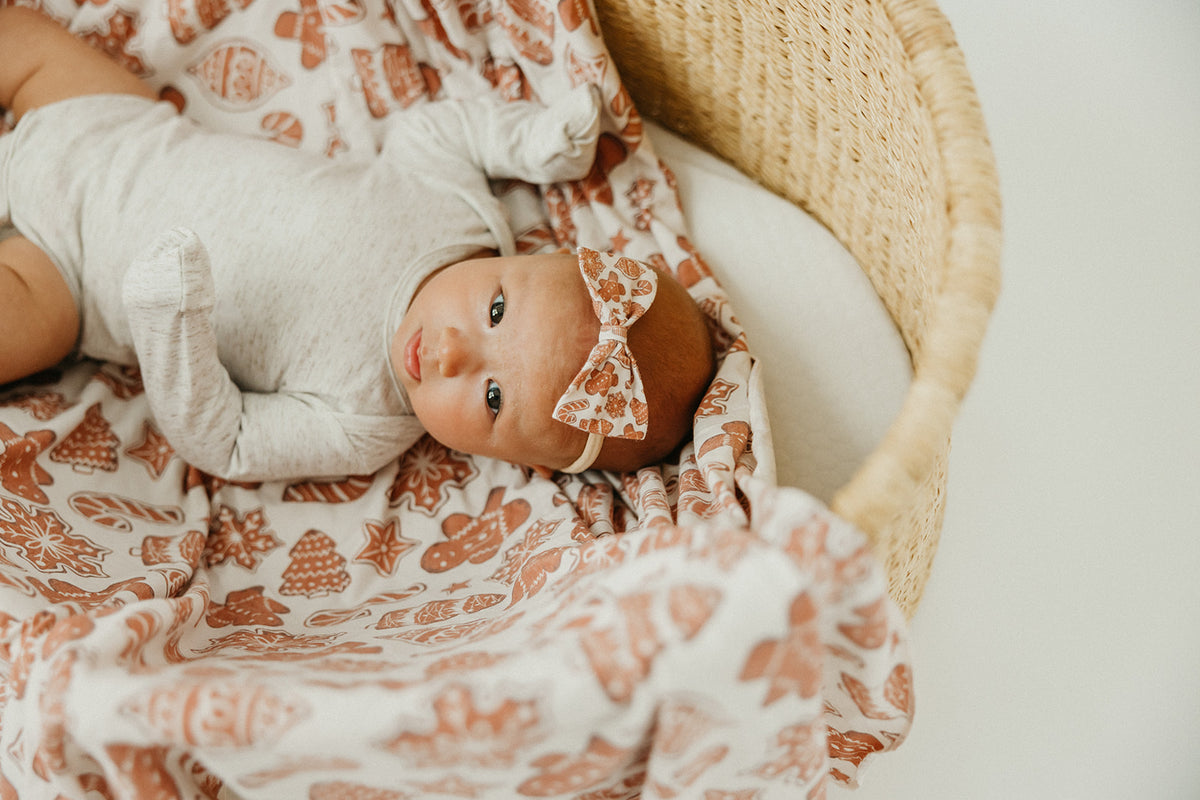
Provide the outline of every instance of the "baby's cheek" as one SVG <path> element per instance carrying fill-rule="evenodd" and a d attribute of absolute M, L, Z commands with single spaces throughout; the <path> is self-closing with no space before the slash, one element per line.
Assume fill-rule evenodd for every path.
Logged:
<path fill-rule="evenodd" d="M 459 445 L 453 441 L 452 429 L 447 429 L 445 422 L 445 415 L 438 413 L 436 405 L 426 403 L 422 404 L 413 403 L 414 413 L 418 420 L 429 436 L 442 445 L 458 449 Z"/>
<path fill-rule="evenodd" d="M 413 404 L 414 414 L 431 437 L 444 446 L 462 452 L 476 455 L 485 454 L 486 432 L 482 429 L 487 426 L 482 395 L 478 401 L 478 406 L 468 407 L 458 398 L 444 394 L 440 396 L 431 393 L 422 398 L 422 402 Z"/>

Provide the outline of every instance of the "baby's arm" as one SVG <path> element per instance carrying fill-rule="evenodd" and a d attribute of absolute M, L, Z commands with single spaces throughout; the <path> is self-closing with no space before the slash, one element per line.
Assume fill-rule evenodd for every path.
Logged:
<path fill-rule="evenodd" d="M 582 85 L 548 107 L 527 101 L 504 102 L 488 97 L 432 102 L 395 116 L 384 144 L 384 155 L 415 169 L 428 169 L 440 162 L 461 166 L 464 162 L 492 177 L 521 179 L 538 184 L 582 179 L 592 167 L 600 126 L 600 96 L 596 87 Z"/>
<path fill-rule="evenodd" d="M 207 253 L 193 232 L 177 228 L 160 238 L 151 250 L 128 269 L 123 287 L 123 296 L 151 410 L 166 438 L 185 461 L 201 470 L 230 479 L 261 480 L 372 472 L 400 453 L 394 425 L 371 424 L 375 419 L 339 413 L 316 397 L 302 394 L 241 392 L 219 360 L 212 320 L 214 293 Z"/>
<path fill-rule="evenodd" d="M 53 102 L 83 95 L 115 93 L 139 95 L 154 99 L 154 94 L 147 84 L 96 49 L 84 43 L 41 13 L 22 7 L 0 7 L 0 106 L 12 111 L 17 119 L 29 110 Z"/>

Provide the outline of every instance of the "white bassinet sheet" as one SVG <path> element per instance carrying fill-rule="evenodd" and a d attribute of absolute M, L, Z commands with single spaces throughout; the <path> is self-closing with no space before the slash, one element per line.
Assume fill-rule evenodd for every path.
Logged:
<path fill-rule="evenodd" d="M 760 365 L 779 485 L 799 487 L 828 503 L 875 447 L 902 406 L 912 375 L 907 349 L 878 295 L 851 255 L 825 227 L 791 203 L 775 195 L 728 164 L 659 125 L 647 122 L 645 128 L 659 158 L 673 171 L 692 240 L 728 294 Z M 759 461 L 768 459 L 763 433 L 755 434 Z"/>

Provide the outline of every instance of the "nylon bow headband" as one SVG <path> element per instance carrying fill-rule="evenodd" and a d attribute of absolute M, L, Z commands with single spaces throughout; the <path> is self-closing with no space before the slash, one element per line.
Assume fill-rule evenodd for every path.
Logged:
<path fill-rule="evenodd" d="M 591 351 L 585 364 L 555 406 L 554 418 L 588 433 L 588 441 L 581 456 L 562 472 L 577 473 L 588 468 L 599 454 L 604 437 L 643 439 L 648 429 L 648 406 L 639 370 L 628 344 L 629 329 L 651 306 L 657 291 L 657 273 L 651 268 L 630 258 L 579 247 L 578 264 L 601 326 L 598 341 Z"/>

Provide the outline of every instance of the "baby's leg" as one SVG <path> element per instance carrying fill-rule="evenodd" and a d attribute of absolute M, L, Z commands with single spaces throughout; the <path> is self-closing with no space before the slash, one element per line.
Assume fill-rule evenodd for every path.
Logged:
<path fill-rule="evenodd" d="M 55 365 L 72 351 L 78 336 L 79 318 L 74 299 L 60 272 L 43 251 L 22 236 L 14 236 L 0 242 L 0 384 L 19 379 Z"/>
<path fill-rule="evenodd" d="M 135 94 L 153 99 L 155 95 L 147 84 L 99 51 L 84 43 L 41 13 L 22 7 L 0 7 L 0 107 L 11 110 L 18 119 L 28 110 L 56 101 L 83 95 L 114 93 Z"/>

